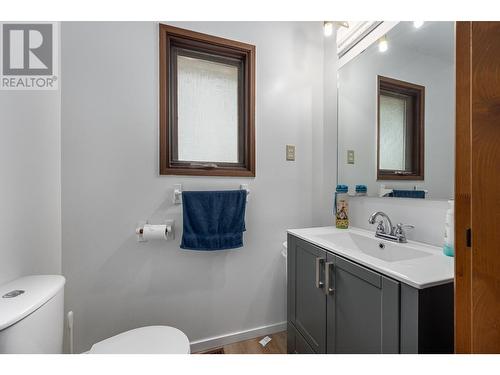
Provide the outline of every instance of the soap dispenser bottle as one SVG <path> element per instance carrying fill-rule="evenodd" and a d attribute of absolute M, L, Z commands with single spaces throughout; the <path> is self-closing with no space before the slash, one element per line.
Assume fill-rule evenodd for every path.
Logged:
<path fill-rule="evenodd" d="M 335 195 L 335 199 L 334 208 L 335 214 L 336 228 L 341 229 L 347 229 L 349 225 L 348 210 L 348 185 L 337 185 Z"/>
<path fill-rule="evenodd" d="M 449 207 L 446 213 L 444 238 L 443 253 L 448 256 L 453 257 L 454 255 L 454 200 L 448 200 Z"/>

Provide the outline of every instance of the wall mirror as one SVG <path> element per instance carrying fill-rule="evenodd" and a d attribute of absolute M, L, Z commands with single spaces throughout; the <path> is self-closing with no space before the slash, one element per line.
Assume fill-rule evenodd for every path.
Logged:
<path fill-rule="evenodd" d="M 411 22 L 399 22 L 381 38 L 377 39 L 363 51 L 340 67 L 338 78 L 338 183 L 349 185 L 352 194 L 355 185 L 366 185 L 368 196 L 393 196 L 434 199 L 448 199 L 453 196 L 454 182 L 455 87 L 454 22 L 426 22 L 418 24 Z"/>

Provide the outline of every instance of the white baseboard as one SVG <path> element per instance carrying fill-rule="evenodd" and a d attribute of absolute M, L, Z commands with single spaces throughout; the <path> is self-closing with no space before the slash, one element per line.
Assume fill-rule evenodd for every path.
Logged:
<path fill-rule="evenodd" d="M 219 347 L 233 343 L 251 339 L 261 336 L 272 334 L 286 330 L 286 321 L 243 331 L 234 332 L 219 336 L 194 341 L 190 343 L 191 349 L 191 353 L 194 353 Z"/>

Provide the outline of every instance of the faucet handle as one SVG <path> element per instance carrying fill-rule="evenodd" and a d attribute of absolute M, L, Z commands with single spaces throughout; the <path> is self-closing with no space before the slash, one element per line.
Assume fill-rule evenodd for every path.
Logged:
<path fill-rule="evenodd" d="M 397 225 L 397 229 L 414 229 L 415 227 L 414 225 L 408 224 L 398 223 Z"/>
<path fill-rule="evenodd" d="M 386 230 L 383 220 L 379 220 L 381 221 L 378 221 L 378 224 L 376 229 L 376 233 L 386 233 Z"/>
<path fill-rule="evenodd" d="M 408 224 L 399 223 L 396 225 L 395 236 L 398 238 L 399 242 L 406 242 L 406 236 L 405 229 L 414 229 L 415 227 L 414 225 Z"/>

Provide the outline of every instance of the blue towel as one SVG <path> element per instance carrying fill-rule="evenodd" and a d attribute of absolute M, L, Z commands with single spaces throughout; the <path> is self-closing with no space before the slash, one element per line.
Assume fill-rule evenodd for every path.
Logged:
<path fill-rule="evenodd" d="M 387 196 L 393 197 L 406 198 L 414 198 L 425 199 L 425 191 L 421 190 L 392 190 L 394 191 Z"/>
<path fill-rule="evenodd" d="M 246 190 L 230 190 L 226 191 L 186 191 L 182 193 L 183 209 L 183 234 L 180 247 L 184 249 L 197 250 L 219 250 L 237 248 L 243 246 L 243 234 L 245 227 Z"/>

